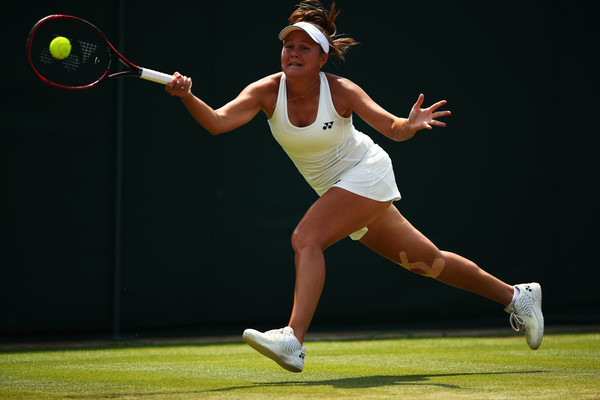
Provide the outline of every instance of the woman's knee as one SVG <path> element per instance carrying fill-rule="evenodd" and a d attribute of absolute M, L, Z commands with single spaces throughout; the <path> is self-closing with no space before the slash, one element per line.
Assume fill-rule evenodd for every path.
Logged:
<path fill-rule="evenodd" d="M 310 246 L 311 240 L 308 235 L 302 228 L 298 226 L 294 230 L 291 237 L 291 242 L 293 249 L 297 252 L 308 246 Z"/>
<path fill-rule="evenodd" d="M 293 232 L 291 238 L 291 243 L 293 248 L 296 253 L 298 253 L 304 250 L 311 249 L 322 251 L 324 246 L 319 242 L 317 235 L 315 235 L 310 231 L 299 225 Z"/>

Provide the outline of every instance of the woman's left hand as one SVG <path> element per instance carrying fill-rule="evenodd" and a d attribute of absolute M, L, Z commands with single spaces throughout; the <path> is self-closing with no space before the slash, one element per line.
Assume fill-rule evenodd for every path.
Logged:
<path fill-rule="evenodd" d="M 431 130 L 433 126 L 445 127 L 446 124 L 436 120 L 440 117 L 451 115 L 451 111 L 435 111 L 440 107 L 446 104 L 446 100 L 440 101 L 427 108 L 420 108 L 424 100 L 424 95 L 420 94 L 416 102 L 411 109 L 408 120 L 409 129 L 414 132 L 423 129 L 427 129 Z"/>

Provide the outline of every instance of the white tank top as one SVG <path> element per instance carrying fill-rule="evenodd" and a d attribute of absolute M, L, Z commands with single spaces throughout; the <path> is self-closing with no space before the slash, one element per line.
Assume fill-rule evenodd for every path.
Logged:
<path fill-rule="evenodd" d="M 321 196 L 335 184 L 343 173 L 359 163 L 370 147 L 375 145 L 371 138 L 355 129 L 352 122 L 352 117 L 345 118 L 340 116 L 334 107 L 326 74 L 320 71 L 320 92 L 318 112 L 314 123 L 305 127 L 298 127 L 291 124 L 288 115 L 285 73 L 281 78 L 276 106 L 272 117 L 268 120 L 273 136 L 286 152 L 302 175 L 315 191 Z"/>

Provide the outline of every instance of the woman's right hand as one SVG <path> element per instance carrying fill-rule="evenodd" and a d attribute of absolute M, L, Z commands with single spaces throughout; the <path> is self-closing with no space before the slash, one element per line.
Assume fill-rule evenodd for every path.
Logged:
<path fill-rule="evenodd" d="M 192 79 L 188 77 L 184 76 L 178 72 L 175 72 L 170 82 L 167 84 L 165 89 L 170 95 L 182 98 L 185 97 L 191 93 Z"/>

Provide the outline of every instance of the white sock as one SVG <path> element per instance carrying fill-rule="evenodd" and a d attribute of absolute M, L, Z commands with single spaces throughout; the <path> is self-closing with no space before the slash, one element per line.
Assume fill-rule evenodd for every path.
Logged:
<path fill-rule="evenodd" d="M 510 304 L 513 304 L 519 295 L 520 293 L 519 287 L 518 289 L 515 285 L 514 290 L 514 294 Z"/>

